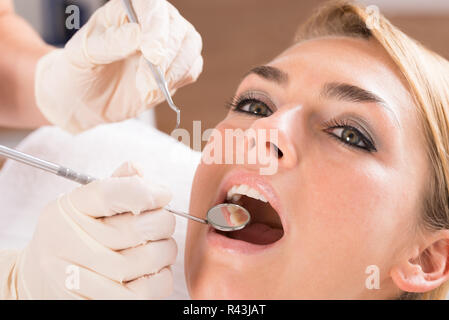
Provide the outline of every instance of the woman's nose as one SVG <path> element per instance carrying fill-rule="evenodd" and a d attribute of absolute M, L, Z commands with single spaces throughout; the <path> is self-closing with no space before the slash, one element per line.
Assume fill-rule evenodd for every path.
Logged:
<path fill-rule="evenodd" d="M 297 164 L 298 158 L 297 151 L 288 130 L 289 122 L 292 121 L 290 115 L 277 112 L 269 117 L 256 120 L 247 131 L 247 141 L 248 153 L 256 151 L 259 157 L 263 154 L 272 160 L 277 162 L 279 168 L 292 168 Z"/>

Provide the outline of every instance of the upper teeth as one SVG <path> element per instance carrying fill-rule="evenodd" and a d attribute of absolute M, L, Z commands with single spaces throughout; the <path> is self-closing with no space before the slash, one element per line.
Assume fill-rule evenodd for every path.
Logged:
<path fill-rule="evenodd" d="M 229 200 L 238 201 L 241 197 L 243 195 L 265 202 L 267 202 L 267 200 L 256 190 L 248 186 L 248 185 L 243 184 L 241 185 L 235 185 L 230 189 L 228 190 L 227 195 L 227 200 Z"/>

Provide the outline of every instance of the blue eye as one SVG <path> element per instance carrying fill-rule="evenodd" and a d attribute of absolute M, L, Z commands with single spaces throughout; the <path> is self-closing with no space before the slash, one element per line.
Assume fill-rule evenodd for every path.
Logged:
<path fill-rule="evenodd" d="M 232 108 L 234 111 L 246 113 L 257 116 L 267 117 L 273 114 L 272 110 L 264 103 L 262 101 L 255 99 L 245 99 L 241 101 L 236 103 Z"/>

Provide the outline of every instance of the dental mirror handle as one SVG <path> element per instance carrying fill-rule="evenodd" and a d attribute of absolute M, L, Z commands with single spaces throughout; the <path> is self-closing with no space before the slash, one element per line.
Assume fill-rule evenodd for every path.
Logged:
<path fill-rule="evenodd" d="M 88 175 L 79 173 L 73 170 L 56 164 L 48 161 L 43 160 L 21 152 L 7 147 L 0 144 L 0 155 L 13 160 L 38 168 L 57 175 L 82 184 L 86 184 L 96 179 Z"/>
<path fill-rule="evenodd" d="M 48 161 L 40 159 L 35 157 L 13 149 L 0 145 L 0 155 L 5 157 L 34 167 L 57 175 L 68 179 L 81 184 L 87 184 L 95 180 L 95 178 L 89 175 L 79 173 L 73 170 Z M 179 216 L 183 217 L 188 218 L 197 222 L 208 224 L 208 221 L 182 212 L 176 211 L 170 208 L 166 207 L 165 209 L 170 212 Z"/>
<path fill-rule="evenodd" d="M 209 223 L 206 219 L 202 219 L 179 211 L 176 211 L 172 209 L 169 207 L 165 207 L 164 209 L 170 212 L 179 216 L 187 218 L 195 221 L 198 222 L 205 224 L 209 224 Z"/>
<path fill-rule="evenodd" d="M 178 128 L 180 124 L 180 110 L 176 106 L 173 101 L 170 94 L 163 74 L 159 68 L 148 60 L 145 59 L 154 77 L 168 104 L 171 109 L 175 111 L 177 115 L 176 128 Z M 129 20 L 134 23 L 138 23 L 137 16 L 133 8 L 130 0 L 122 0 Z"/>

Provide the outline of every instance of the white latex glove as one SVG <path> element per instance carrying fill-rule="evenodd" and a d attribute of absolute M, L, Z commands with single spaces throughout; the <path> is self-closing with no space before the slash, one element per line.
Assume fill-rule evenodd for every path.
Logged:
<path fill-rule="evenodd" d="M 176 220 L 172 214 L 160 208 L 169 202 L 171 195 L 165 188 L 153 185 L 143 178 L 132 165 L 124 164 L 115 173 L 113 177 L 92 182 L 58 198 L 44 209 L 33 237 L 28 246 L 21 252 L 6 251 L 0 252 L 0 299 L 154 299 L 163 298 L 172 293 L 173 281 L 170 266 L 175 261 L 177 250 L 175 241 L 170 237 L 173 233 Z"/>
<path fill-rule="evenodd" d="M 201 54 L 202 44 L 201 36 L 189 22 L 182 17 L 176 8 L 164 0 L 132 0 L 139 24 L 129 23 L 123 3 L 119 0 L 112 0 L 96 11 L 87 23 L 70 40 L 63 49 L 54 50 L 39 60 L 36 70 L 35 83 L 35 92 L 37 105 L 49 121 L 73 133 L 79 132 L 101 123 L 119 121 L 134 117 L 164 100 L 163 96 L 156 83 L 149 67 L 143 57 L 160 67 L 166 78 L 169 89 L 172 94 L 179 88 L 196 80 L 202 71 L 203 61 Z"/>

